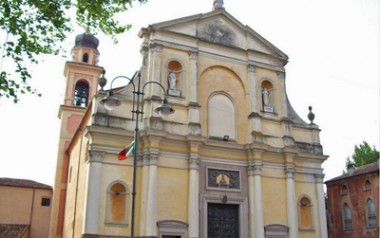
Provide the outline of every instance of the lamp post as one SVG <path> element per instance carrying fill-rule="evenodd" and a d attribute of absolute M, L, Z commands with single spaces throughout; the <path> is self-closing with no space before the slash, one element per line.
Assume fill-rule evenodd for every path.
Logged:
<path fill-rule="evenodd" d="M 145 87 L 149 84 L 155 84 L 159 85 L 164 92 L 165 97 L 162 104 L 158 107 L 153 110 L 163 116 L 168 115 L 174 113 L 174 109 L 168 104 L 166 97 L 166 92 L 164 87 L 160 83 L 153 81 L 149 81 L 145 83 L 141 90 L 141 72 L 137 71 L 131 79 L 125 76 L 118 76 L 114 78 L 111 82 L 110 89 L 107 96 L 99 102 L 108 110 L 112 110 L 116 107 L 121 105 L 121 101 L 116 97 L 112 91 L 112 85 L 115 80 L 120 78 L 124 78 L 128 80 L 132 84 L 133 88 L 132 112 L 132 120 L 134 119 L 133 115 L 136 114 L 134 134 L 134 150 L 133 163 L 132 196 L 131 228 L 131 233 L 130 237 L 134 238 L 135 209 L 136 185 L 136 172 L 137 168 L 138 146 L 138 141 L 139 125 L 138 127 L 139 119 L 139 115 L 143 113 L 143 103 L 140 107 L 140 95 L 144 95 L 144 91 Z M 105 71 L 103 71 L 100 81 L 104 81 L 106 79 L 104 77 Z M 137 92 L 133 80 L 137 76 Z M 136 108 L 134 107 L 136 102 Z"/>

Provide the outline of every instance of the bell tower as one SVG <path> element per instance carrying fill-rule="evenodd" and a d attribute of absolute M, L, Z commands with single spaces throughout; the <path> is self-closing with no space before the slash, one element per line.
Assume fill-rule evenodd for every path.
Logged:
<path fill-rule="evenodd" d="M 64 95 L 64 101 L 59 110 L 59 117 L 61 120 L 61 125 L 56 170 L 50 227 L 50 233 L 49 237 L 62 237 L 63 227 L 63 221 L 65 205 L 66 187 L 69 176 L 69 159 L 65 154 L 70 142 L 76 131 L 93 96 L 98 90 L 99 75 L 103 72 L 103 68 L 97 65 L 99 54 L 97 48 L 99 44 L 99 40 L 94 36 L 90 34 L 81 34 L 76 36 L 75 41 L 75 45 L 71 52 L 71 60 L 66 62 L 64 70 L 64 75 L 66 79 L 66 87 Z"/>
<path fill-rule="evenodd" d="M 64 105 L 77 107 L 86 108 L 88 103 L 97 90 L 98 81 L 99 75 L 102 71 L 102 67 L 97 66 L 99 54 L 97 48 L 99 44 L 99 40 L 91 34 L 81 34 L 75 37 L 75 45 L 71 52 L 72 60 L 67 62 L 65 66 L 64 74 L 66 78 L 66 87 Z"/>

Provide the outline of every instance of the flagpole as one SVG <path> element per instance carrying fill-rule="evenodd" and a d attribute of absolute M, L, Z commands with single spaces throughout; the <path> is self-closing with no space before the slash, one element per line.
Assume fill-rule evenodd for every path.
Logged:
<path fill-rule="evenodd" d="M 136 185 L 136 178 L 137 162 L 139 146 L 138 134 L 139 132 L 139 124 L 138 126 L 139 120 L 139 114 L 142 113 L 139 109 L 140 109 L 140 95 L 142 94 L 140 90 L 141 73 L 139 71 L 138 76 L 138 80 L 137 91 L 134 91 L 133 94 L 137 94 L 136 111 L 131 112 L 136 114 L 135 128 L 134 133 L 134 143 L 133 164 L 133 177 L 132 182 L 133 180 L 132 191 L 132 202 L 131 221 L 131 238 L 134 238 L 135 210 Z"/>

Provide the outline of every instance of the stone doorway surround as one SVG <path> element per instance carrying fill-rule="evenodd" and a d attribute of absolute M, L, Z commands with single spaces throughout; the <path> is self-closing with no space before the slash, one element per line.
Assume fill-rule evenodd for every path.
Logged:
<path fill-rule="evenodd" d="M 230 204 L 239 205 L 239 238 L 245 238 L 249 236 L 248 229 L 248 199 L 245 197 L 229 195 L 228 194 L 222 195 L 210 195 L 204 194 L 200 196 L 201 203 L 200 212 L 200 222 L 201 232 L 200 237 L 207 237 L 208 233 L 207 225 L 208 205 L 209 203 L 224 204 Z"/>

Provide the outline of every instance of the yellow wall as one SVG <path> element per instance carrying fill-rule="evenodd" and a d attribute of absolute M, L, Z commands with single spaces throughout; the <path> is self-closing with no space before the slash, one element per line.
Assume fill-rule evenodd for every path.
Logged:
<path fill-rule="evenodd" d="M 87 153 L 86 149 L 87 141 L 88 141 L 85 136 L 81 135 L 79 139 L 71 151 L 70 155 L 69 168 L 68 170 L 69 172 L 67 184 L 67 192 L 65 208 L 64 230 L 64 234 L 71 236 L 74 232 L 74 236 L 79 237 L 81 233 L 82 235 L 83 223 L 84 195 L 86 191 L 85 189 L 86 173 L 86 164 L 85 162 Z"/>
<path fill-rule="evenodd" d="M 270 224 L 287 224 L 287 199 L 286 182 L 284 178 L 262 177 L 262 195 L 263 193 L 262 202 L 263 200 L 264 223 L 265 225 Z M 271 173 L 277 173 L 277 171 L 267 171 Z"/>
<path fill-rule="evenodd" d="M 31 225 L 30 230 L 30 238 L 48 237 L 50 220 L 51 206 L 41 206 L 41 202 L 42 198 L 52 198 L 52 190 L 46 189 L 32 188 L 0 186 L 0 223 L 13 224 L 27 224 Z"/>
<path fill-rule="evenodd" d="M 187 221 L 188 207 L 188 176 L 189 178 L 188 170 L 158 167 L 157 198 L 157 220 L 178 220 L 186 222 Z"/>

